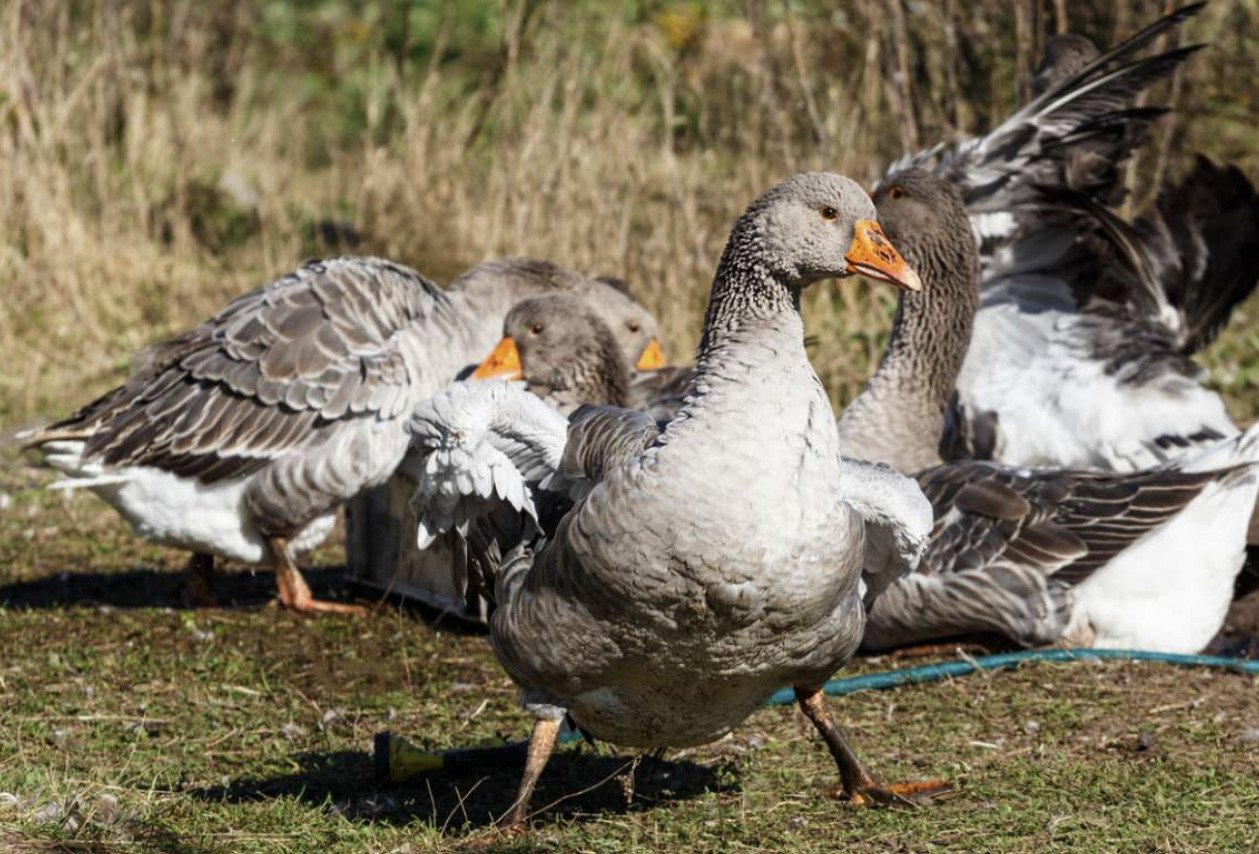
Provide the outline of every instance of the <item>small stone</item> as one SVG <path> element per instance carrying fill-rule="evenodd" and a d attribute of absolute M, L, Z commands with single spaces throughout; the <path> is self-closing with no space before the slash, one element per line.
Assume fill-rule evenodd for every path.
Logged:
<path fill-rule="evenodd" d="M 796 816 L 788 820 L 788 826 L 794 829 L 802 829 L 808 825 L 808 820 L 802 816 Z"/>
<path fill-rule="evenodd" d="M 285 725 L 281 729 L 281 734 L 289 740 L 295 740 L 306 734 L 306 729 L 296 723 L 290 722 Z"/>
<path fill-rule="evenodd" d="M 1037 721 L 1029 720 L 1023 726 L 1024 732 L 1030 735 L 1039 733 L 1041 730 L 1041 726 Z"/>
<path fill-rule="evenodd" d="M 1154 733 L 1150 731 L 1143 731 L 1138 734 L 1134 747 L 1135 752 L 1146 752 L 1153 748 L 1156 742 Z"/>
<path fill-rule="evenodd" d="M 0 792 L 0 808 L 16 808 L 20 803 L 20 799 L 12 793 L 8 792 Z"/>
<path fill-rule="evenodd" d="M 96 811 L 96 819 L 101 822 L 107 824 L 111 824 L 116 823 L 120 816 L 120 812 L 117 800 L 113 795 L 105 794 L 98 799 Z"/>
<path fill-rule="evenodd" d="M 65 813 L 62 805 L 56 802 L 48 802 L 37 808 L 32 814 L 32 818 L 37 822 L 44 823 L 54 821 L 61 817 Z"/>
<path fill-rule="evenodd" d="M 1243 743 L 1250 744 L 1259 744 L 1259 727 L 1245 727 L 1240 735 L 1240 739 Z"/>

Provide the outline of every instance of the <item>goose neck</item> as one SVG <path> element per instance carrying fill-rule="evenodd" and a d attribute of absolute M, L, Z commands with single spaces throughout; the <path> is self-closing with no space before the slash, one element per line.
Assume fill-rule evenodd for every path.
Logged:
<path fill-rule="evenodd" d="M 745 344 L 765 345 L 785 336 L 793 337 L 803 358 L 802 331 L 799 288 L 783 283 L 781 276 L 749 253 L 728 248 L 719 266 L 710 295 L 696 366 L 698 372 L 722 353 Z"/>
<path fill-rule="evenodd" d="M 944 428 L 945 413 L 967 352 L 978 303 L 978 261 L 973 248 L 964 245 L 917 245 L 905 240 L 904 252 L 925 283 L 925 291 L 901 294 L 886 351 L 868 385 L 841 416 L 840 430 L 846 453 L 857 457 L 886 462 L 909 473 L 939 462 L 938 443 Z"/>

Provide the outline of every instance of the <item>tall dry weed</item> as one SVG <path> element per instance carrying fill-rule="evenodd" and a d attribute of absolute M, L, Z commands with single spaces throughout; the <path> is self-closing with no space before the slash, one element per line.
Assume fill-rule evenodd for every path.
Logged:
<path fill-rule="evenodd" d="M 643 13 L 634 2 L 508 2 L 475 41 L 458 4 L 370 6 L 330 1 L 236 5 L 226 0 L 121 0 L 111 3 L 9 0 L 0 7 L 0 427 L 60 413 L 120 378 L 132 350 L 208 315 L 237 293 L 290 269 L 304 257 L 350 250 L 386 254 L 444 280 L 483 258 L 516 253 L 547 257 L 580 269 L 626 276 L 662 321 L 671 354 L 686 360 L 696 337 L 712 269 L 730 223 L 752 195 L 793 170 L 828 167 L 871 181 L 907 139 L 933 140 L 980 127 L 1011 109 L 1029 61 L 1015 47 L 1015 28 L 1054 29 L 1049 2 L 1021 23 L 1000 4 L 905 4 L 898 0 L 722 4 L 660 3 Z M 1167 146 L 1174 155 L 1188 145 L 1237 160 L 1259 177 L 1259 156 L 1248 132 L 1259 110 L 1252 92 L 1233 94 L 1237 62 L 1253 53 L 1259 3 L 1243 0 L 1210 8 L 1191 36 L 1221 41 L 1183 80 L 1182 115 Z M 893 295 L 851 283 L 814 288 L 805 307 L 817 368 L 840 403 L 855 393 L 882 345 Z M 1249 340 L 1242 331 L 1213 358 L 1218 375 L 1238 388 L 1251 382 Z M 1076 25 L 1105 32 L 1123 4 L 1070 4 Z M 1132 3 L 1132 20 L 1144 21 L 1152 5 Z M 392 15 L 407 14 L 401 37 Z"/>

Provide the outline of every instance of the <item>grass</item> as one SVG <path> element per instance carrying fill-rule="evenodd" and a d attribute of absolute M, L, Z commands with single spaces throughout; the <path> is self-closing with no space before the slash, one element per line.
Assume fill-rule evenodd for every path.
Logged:
<path fill-rule="evenodd" d="M 43 474 L 14 465 L 0 484 L 9 504 L 0 521 L 0 650 L 0 850 L 86 852 L 440 851 L 467 847 L 511 801 L 517 770 L 432 777 L 387 790 L 374 787 L 369 753 L 373 733 L 387 728 L 429 747 L 464 746 L 498 736 L 523 737 L 529 724 L 482 636 L 387 602 L 368 619 L 300 619 L 265 606 L 273 591 L 269 575 L 232 572 L 222 580 L 226 607 L 189 611 L 179 604 L 179 553 L 136 543 L 115 516 L 89 497 L 64 498 L 26 489 Z M 631 797 L 624 773 L 634 758 L 608 747 L 567 749 L 547 770 L 535 804 L 543 808 L 527 838 L 499 841 L 500 850 L 587 852 L 654 850 L 737 851 L 1212 851 L 1245 850 L 1259 832 L 1259 716 L 1254 678 L 1140 665 L 1041 666 L 884 693 L 866 693 L 830 701 L 869 764 L 889 779 L 944 776 L 959 784 L 955 797 L 920 810 L 864 810 L 834 802 L 825 791 L 837 781 L 832 763 L 801 717 L 788 708 L 764 709 L 722 743 L 639 764 Z M 332 545 L 317 555 L 313 580 L 323 593 L 342 594 Z M 850 672 L 881 670 L 891 661 L 856 661 Z"/>
<path fill-rule="evenodd" d="M 1006 3 L 901 3 L 903 35 L 883 2 L 547 2 L 543 0 L 354 4 L 333 0 L 119 0 L 14 0 L 0 5 L 0 419 L 0 850 L 81 852 L 434 851 L 462 847 L 511 801 L 515 771 L 432 779 L 385 791 L 372 786 L 371 734 L 386 727 L 432 747 L 524 734 L 527 723 L 482 637 L 386 602 L 367 620 L 300 620 L 269 608 L 271 577 L 235 572 L 222 580 L 227 607 L 190 612 L 179 604 L 176 553 L 135 541 L 117 518 L 89 497 L 44 493 L 46 478 L 1 448 L 14 427 L 62 414 L 123 377 L 133 350 L 210 315 L 230 298 L 314 255 L 372 251 L 412 264 L 442 281 L 483 258 L 519 252 L 626 278 L 661 319 L 669 351 L 683 359 L 696 339 L 707 284 L 730 222 L 753 194 L 792 170 L 830 167 L 870 181 L 913 135 L 925 142 L 983 128 L 1012 108 L 1056 7 L 1070 6 L 1070 25 L 1107 42 L 1145 21 L 1151 4 L 1130 0 L 1038 5 L 1028 37 Z M 789 709 L 763 709 L 723 743 L 639 766 L 631 798 L 623 771 L 631 757 L 582 747 L 551 763 L 531 836 L 498 845 L 516 851 L 1248 851 L 1259 834 L 1258 721 L 1251 678 L 1111 663 L 1107 666 L 1046 666 L 834 702 L 869 764 L 887 777 L 947 776 L 960 784 L 956 797 L 920 811 L 861 811 L 827 799 L 835 771 L 817 741 Z M 1259 1 L 1213 2 L 1185 37 L 1214 43 L 1185 70 L 1179 117 L 1159 131 L 1173 169 L 1191 149 L 1236 162 L 1257 178 L 1259 99 L 1250 77 L 1259 34 Z M 815 365 L 838 403 L 851 399 L 883 345 L 892 295 L 827 284 L 805 299 Z M 1259 363 L 1252 301 L 1202 361 L 1239 421 L 1259 414 Z M 316 554 L 315 586 L 339 592 L 336 543 Z M 911 98 L 894 83 L 900 45 L 909 47 Z M 1135 168 L 1139 198 L 1161 165 L 1149 154 Z"/>

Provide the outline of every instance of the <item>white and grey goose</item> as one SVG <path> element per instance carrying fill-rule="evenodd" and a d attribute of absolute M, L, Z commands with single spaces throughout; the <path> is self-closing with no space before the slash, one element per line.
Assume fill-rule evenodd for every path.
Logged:
<path fill-rule="evenodd" d="M 1177 463 L 1139 473 L 1122 474 L 1050 469 L 1014 469 L 981 462 L 941 465 L 937 447 L 954 378 L 964 359 L 979 291 L 976 246 L 962 227 L 967 211 L 951 184 L 914 170 L 890 176 L 874 196 L 882 223 L 923 279 L 922 291 L 901 296 L 889 346 L 874 378 L 839 420 L 840 437 L 848 453 L 889 464 L 916 477 L 934 507 L 935 525 L 930 546 L 917 573 L 896 581 L 874 605 L 867 627 L 866 646 L 878 648 L 990 631 L 1024 644 L 1042 644 L 1072 636 L 1100 646 L 1196 653 L 1221 626 L 1244 555 L 1246 524 L 1259 487 L 1259 428 Z"/>
<path fill-rule="evenodd" d="M 691 395 L 663 433 L 643 414 L 604 406 L 578 410 L 571 423 L 520 387 L 493 382 L 457 385 L 420 408 L 413 423 L 417 454 L 407 460 L 420 482 L 421 538 L 465 528 L 496 604 L 490 623 L 493 648 L 537 718 L 519 795 L 504 820 L 510 824 L 524 820 L 533 786 L 550 753 L 560 721 L 566 713 L 592 736 L 630 747 L 688 746 L 715 740 L 740 723 L 777 688 L 790 684 L 834 755 L 849 796 L 899 802 L 915 788 L 881 787 L 864 771 L 829 716 L 819 689 L 854 654 L 864 626 L 863 570 L 877 576 L 909 571 L 930 527 L 930 509 L 913 483 L 885 468 L 864 465 L 842 473 L 837 431 L 828 398 L 805 356 L 799 304 L 801 290 L 814 280 L 858 272 L 916 287 L 916 278 L 877 228 L 873 204 L 857 184 L 836 174 L 798 174 L 756 199 L 735 225 L 714 278 Z M 545 510 L 574 482 L 586 481 L 574 506 L 559 518 Z"/>
<path fill-rule="evenodd" d="M 58 485 L 89 488 L 120 512 L 141 538 L 190 551 L 190 593 L 206 600 L 214 556 L 275 566 L 281 603 L 298 611 L 359 611 L 353 606 L 315 601 L 294 562 L 295 554 L 320 542 L 331 529 L 337 506 L 389 478 L 408 448 L 407 422 L 415 406 L 480 359 L 497 338 L 504 313 L 523 296 L 562 290 L 583 294 L 613 323 L 626 347 L 643 346 L 641 311 L 613 286 L 545 262 L 517 258 L 487 263 L 467 272 L 445 292 L 411 269 L 377 258 L 342 258 L 310 263 L 236 300 L 203 324 L 150 350 L 146 365 L 123 384 L 62 421 L 24 438 L 66 476 Z"/>
<path fill-rule="evenodd" d="M 957 380 L 958 399 L 948 425 L 947 459 L 989 459 L 1011 465 L 1085 467 L 1132 472 L 1198 452 L 1238 433 L 1217 393 L 1203 385 L 1204 372 L 1190 357 L 1211 341 L 1259 281 L 1259 197 L 1239 170 L 1200 159 L 1182 181 L 1159 188 L 1157 201 L 1130 224 L 1111 209 L 1123 199 L 1125 158 L 1148 139 L 1148 129 L 1167 109 L 1135 105 L 1136 96 L 1173 71 L 1201 46 L 1188 46 L 1141 58 L 1140 53 L 1194 16 L 1204 6 L 1198 2 L 1176 10 L 1103 54 L 1079 35 L 1051 39 L 1037 77 L 1037 97 L 989 133 L 901 158 L 890 171 L 919 166 L 953 182 L 960 190 L 980 245 L 982 288 L 970 351 Z"/>

